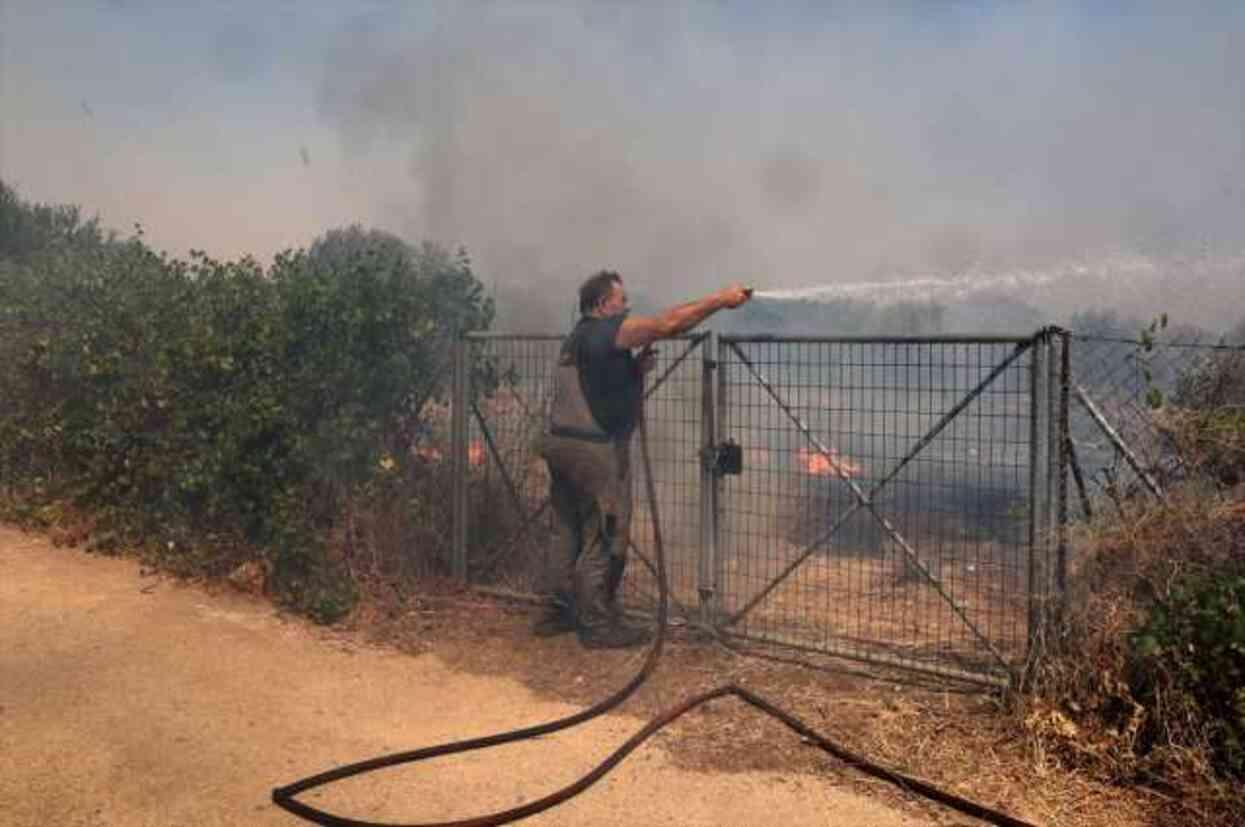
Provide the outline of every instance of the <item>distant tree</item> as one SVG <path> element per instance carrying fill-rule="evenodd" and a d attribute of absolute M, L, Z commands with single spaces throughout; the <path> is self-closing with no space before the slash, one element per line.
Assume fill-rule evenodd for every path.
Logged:
<path fill-rule="evenodd" d="M 0 259 L 19 264 L 28 264 L 36 256 L 60 247 L 70 246 L 79 247 L 97 245 L 107 239 L 99 228 L 97 219 L 83 220 L 79 207 L 67 205 L 50 206 L 30 203 L 23 200 L 11 186 L 0 180 Z"/>
<path fill-rule="evenodd" d="M 321 273 L 331 273 L 342 279 L 355 279 L 396 291 L 409 291 L 423 303 L 426 315 L 437 322 L 437 329 L 477 330 L 489 326 L 494 316 L 493 303 L 472 270 L 470 259 L 462 249 L 452 254 L 442 246 L 429 242 L 414 246 L 398 236 L 380 229 L 365 229 L 358 225 L 330 230 L 314 241 L 307 252 L 307 263 Z"/>

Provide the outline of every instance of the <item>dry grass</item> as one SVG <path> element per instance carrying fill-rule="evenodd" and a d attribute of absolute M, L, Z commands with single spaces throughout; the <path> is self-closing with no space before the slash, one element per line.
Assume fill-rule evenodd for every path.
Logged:
<path fill-rule="evenodd" d="M 1245 490 L 1224 494 L 1204 485 L 1191 485 L 1173 492 L 1165 504 L 1131 503 L 1124 516 L 1104 520 L 1079 532 L 1074 538 L 1076 566 L 1071 574 L 1069 609 L 1049 643 L 1050 655 L 1034 674 L 1030 693 L 1017 708 L 1038 749 L 1061 765 L 1109 783 L 1147 784 L 1163 791 L 1186 818 L 1198 813 L 1209 823 L 1245 823 L 1245 789 L 1216 776 L 1210 734 L 1212 722 L 1172 693 L 1144 704 L 1134 695 L 1128 634 L 1142 622 L 1151 604 L 1181 578 L 1196 572 L 1226 574 L 1245 571 Z"/>
<path fill-rule="evenodd" d="M 1229 487 L 1245 482 L 1245 406 L 1211 409 L 1163 408 L 1154 415 L 1155 425 L 1172 443 L 1185 464 L 1196 468 L 1221 484 Z"/>
<path fill-rule="evenodd" d="M 739 634 L 863 657 L 878 656 L 954 666 L 993 674 L 1001 667 L 977 637 L 978 632 L 1014 666 L 1022 662 L 1028 642 L 1028 603 L 1025 572 L 1009 563 L 1006 548 L 984 545 L 971 564 L 935 559 L 922 561 L 939 581 L 937 588 L 924 577 L 914 577 L 902 553 L 895 549 L 886 557 L 812 555 L 760 600 L 732 629 Z M 755 557 L 729 560 L 722 568 L 724 609 L 728 616 L 742 609 L 773 582 L 800 550 L 792 544 L 775 542 L 777 552 L 762 559 Z M 696 568 L 673 565 L 669 583 L 675 601 L 687 607 L 697 607 Z M 658 587 L 652 573 L 635 566 L 629 578 L 629 591 L 651 607 L 655 602 Z"/>

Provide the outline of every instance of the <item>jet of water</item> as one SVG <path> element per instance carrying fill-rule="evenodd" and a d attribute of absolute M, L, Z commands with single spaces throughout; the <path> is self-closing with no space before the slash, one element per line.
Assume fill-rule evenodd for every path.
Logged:
<path fill-rule="evenodd" d="M 1080 265 L 1070 265 L 1061 268 L 1041 271 L 1021 271 L 965 276 L 952 278 L 932 276 L 890 281 L 874 281 L 819 285 L 785 289 L 756 289 L 753 295 L 761 299 L 796 301 L 827 301 L 839 298 L 852 298 L 955 299 L 986 291 L 1028 291 L 1072 278 L 1086 279 L 1104 275 L 1106 270 Z M 1137 275 L 1154 267 L 1132 263 L 1132 266 L 1109 268 L 1113 277 Z"/>

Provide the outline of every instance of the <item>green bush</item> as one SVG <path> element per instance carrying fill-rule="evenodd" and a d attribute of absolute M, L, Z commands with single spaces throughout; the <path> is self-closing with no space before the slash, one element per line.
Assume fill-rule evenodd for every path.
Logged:
<path fill-rule="evenodd" d="M 196 251 L 182 261 L 151 250 L 139 232 L 124 241 L 102 233 L 73 209 L 27 205 L 0 183 L 0 387 L 5 388 L 0 424 L 0 497 L 10 517 L 31 518 L 60 501 L 91 517 L 96 547 L 138 546 L 177 569 L 208 575 L 223 575 L 245 560 L 262 559 L 278 593 L 312 615 L 328 620 L 350 606 L 354 593 L 341 576 L 351 561 L 326 546 L 378 473 L 409 465 L 426 403 L 446 399 L 450 348 L 457 331 L 486 328 L 494 311 L 466 256 L 429 244 L 415 247 L 389 234 L 352 227 L 328 232 L 306 250 L 285 251 L 266 269 L 250 258 L 222 263 Z"/>
<path fill-rule="evenodd" d="M 1227 773 L 1245 777 L 1245 574 L 1218 579 L 1200 578 L 1178 584 L 1167 596 L 1155 602 L 1142 626 L 1131 635 L 1133 686 L 1138 701 L 1150 707 L 1164 704 L 1170 709 L 1185 708 L 1208 722 L 1208 735 L 1215 750 L 1218 765 Z"/>
<path fill-rule="evenodd" d="M 1024 705 L 1026 726 L 1047 753 L 1105 780 L 1132 785 L 1141 780 L 1206 813 L 1206 823 L 1245 823 L 1245 805 L 1238 794 L 1245 769 L 1245 609 L 1245 489 L 1227 490 L 1205 479 L 1191 479 L 1168 488 L 1166 500 L 1129 502 L 1123 514 L 1101 513 L 1094 522 L 1073 528 L 1066 600 L 1058 622 L 1048 630 L 1048 653 L 1036 664 Z"/>

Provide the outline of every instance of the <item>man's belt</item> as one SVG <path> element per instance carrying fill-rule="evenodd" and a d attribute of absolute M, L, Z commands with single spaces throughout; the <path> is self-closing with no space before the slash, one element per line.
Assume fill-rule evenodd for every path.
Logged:
<path fill-rule="evenodd" d="M 615 438 L 611 435 L 600 432 L 570 427 L 560 426 L 551 426 L 550 431 L 551 436 L 564 437 L 599 443 L 609 443 L 613 442 Z"/>

